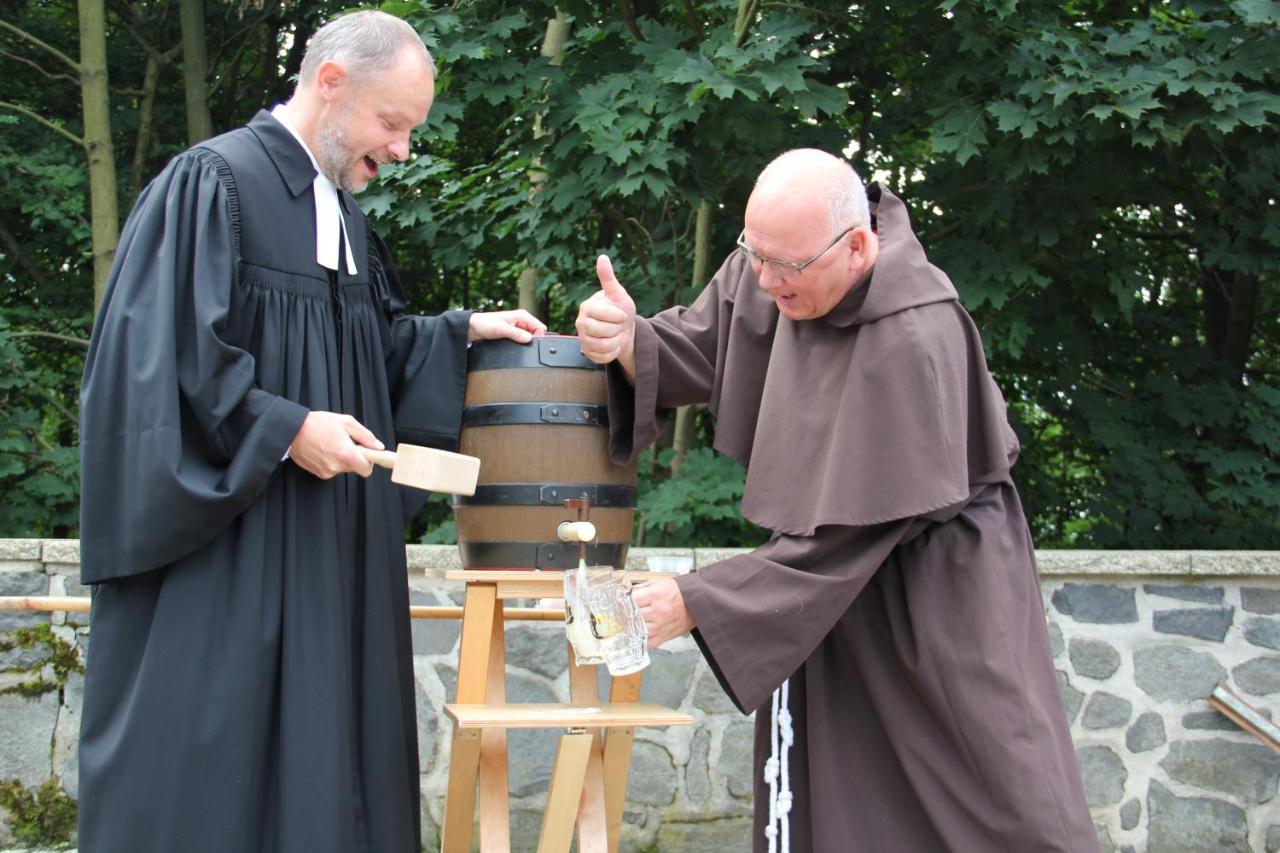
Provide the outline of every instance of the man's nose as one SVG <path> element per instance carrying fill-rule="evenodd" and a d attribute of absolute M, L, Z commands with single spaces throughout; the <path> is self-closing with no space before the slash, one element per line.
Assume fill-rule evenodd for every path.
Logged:
<path fill-rule="evenodd" d="M 785 287 L 786 283 L 783 277 L 771 268 L 771 264 L 761 264 L 757 273 L 758 285 L 762 290 L 772 293 Z"/>
<path fill-rule="evenodd" d="M 409 137 L 407 133 L 402 136 L 392 141 L 387 147 L 388 153 L 397 161 L 407 161 L 411 148 Z"/>

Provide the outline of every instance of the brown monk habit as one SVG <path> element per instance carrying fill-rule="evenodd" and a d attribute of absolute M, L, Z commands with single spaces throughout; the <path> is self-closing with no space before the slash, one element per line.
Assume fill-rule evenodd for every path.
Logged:
<path fill-rule="evenodd" d="M 767 544 L 678 580 L 696 625 L 695 638 L 725 690 L 743 712 L 756 710 L 754 850 L 829 853 L 852 851 L 1094 851 L 1098 850 L 1055 678 L 1029 531 L 1009 472 L 1019 450 L 1000 394 L 988 372 L 979 336 L 946 276 L 928 263 L 900 200 L 874 184 L 868 190 L 881 244 L 875 267 L 827 316 L 803 322 L 782 318 L 741 253 L 732 254 L 691 308 L 676 307 L 636 324 L 634 389 L 612 368 L 610 408 L 615 460 L 629 459 L 658 436 L 663 409 L 706 401 L 717 421 L 714 447 L 748 468 L 742 514 L 775 534 Z"/>

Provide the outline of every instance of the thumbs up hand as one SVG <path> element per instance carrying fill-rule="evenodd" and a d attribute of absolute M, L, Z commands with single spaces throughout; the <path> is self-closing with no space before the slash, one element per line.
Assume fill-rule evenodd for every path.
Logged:
<path fill-rule="evenodd" d="M 607 254 L 597 257 L 596 272 L 602 288 L 581 304 L 575 325 L 583 352 L 593 363 L 604 364 L 617 360 L 629 379 L 635 380 L 634 344 L 635 303 L 617 280 Z"/>

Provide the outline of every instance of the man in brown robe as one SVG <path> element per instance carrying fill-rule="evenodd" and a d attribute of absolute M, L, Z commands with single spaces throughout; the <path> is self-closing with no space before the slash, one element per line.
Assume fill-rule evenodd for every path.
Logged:
<path fill-rule="evenodd" d="M 762 853 L 872 851 L 1094 851 L 1098 849 L 1052 665 L 1032 542 L 1010 473 L 1019 449 L 1000 394 L 988 372 L 979 335 L 946 276 L 928 263 L 901 201 L 875 184 L 866 190 L 846 163 L 822 151 L 800 150 L 784 153 L 762 173 L 749 200 L 739 245 L 694 304 L 642 319 L 603 255 L 596 265 L 602 289 L 581 306 L 577 326 L 585 353 L 610 367 L 610 417 L 614 458 L 628 460 L 658 436 L 662 409 L 705 402 L 716 419 L 715 448 L 748 468 L 742 514 L 774 533 L 765 545 L 687 576 L 645 583 L 634 592 L 655 646 L 690 630 L 727 693 L 742 711 L 756 710 L 754 849 Z"/>

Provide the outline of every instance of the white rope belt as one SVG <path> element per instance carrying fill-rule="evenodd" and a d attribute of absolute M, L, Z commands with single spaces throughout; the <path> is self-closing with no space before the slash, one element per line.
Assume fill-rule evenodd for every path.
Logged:
<path fill-rule="evenodd" d="M 769 853 L 789 853 L 789 816 L 793 800 L 789 782 L 789 750 L 794 742 L 793 720 L 789 710 L 789 678 L 772 694 L 771 725 L 771 754 L 764 767 L 764 780 L 769 788 L 769 823 L 765 830 Z"/>

